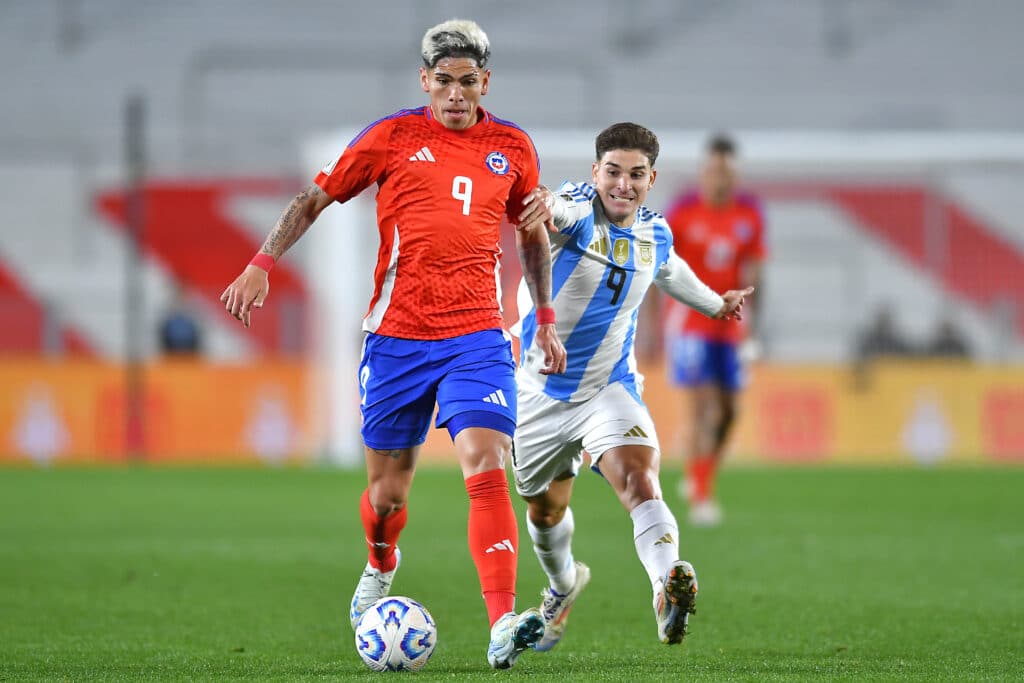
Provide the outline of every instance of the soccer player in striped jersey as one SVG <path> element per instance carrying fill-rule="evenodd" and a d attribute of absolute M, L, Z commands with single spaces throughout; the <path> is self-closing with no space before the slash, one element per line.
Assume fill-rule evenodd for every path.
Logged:
<path fill-rule="evenodd" d="M 538 316 L 523 285 L 520 290 L 521 365 L 518 376 L 520 421 L 515 435 L 514 468 L 517 491 L 528 501 L 527 524 L 537 556 L 549 580 L 541 607 L 547 629 L 535 649 L 548 650 L 561 640 L 570 608 L 590 578 L 588 566 L 574 560 L 571 548 L 574 520 L 569 506 L 574 479 L 587 452 L 594 468 L 608 481 L 633 520 L 636 552 L 651 582 L 659 640 L 669 644 L 679 643 L 685 634 L 688 614 L 693 612 L 698 585 L 693 566 L 679 558 L 678 524 L 662 498 L 659 481 L 659 446 L 652 418 L 641 399 L 642 377 L 637 371 L 633 350 L 639 307 L 651 284 L 707 316 L 723 319 L 740 319 L 744 298 L 754 290 L 729 291 L 720 296 L 703 284 L 673 249 L 672 232 L 662 216 L 642 205 L 655 180 L 654 164 L 660 147 L 654 133 L 634 123 L 618 123 L 598 134 L 591 183 L 565 183 L 555 194 L 544 193 L 535 200 L 549 203 L 558 232 L 552 236 L 554 306 L 559 336 L 564 340 L 568 356 L 567 371 L 558 375 L 542 375 L 544 350 L 536 342 Z"/>
<path fill-rule="evenodd" d="M 378 228 L 381 242 L 374 276 L 375 290 L 362 326 L 366 333 L 359 376 L 368 485 L 359 504 L 369 557 L 352 599 L 349 617 L 354 628 L 364 611 L 389 592 L 401 558 L 396 542 L 407 521 L 407 501 L 418 453 L 438 404 L 437 428 L 448 428 L 460 463 L 469 499 L 468 539 L 491 625 L 487 658 L 493 668 L 507 668 L 543 634 L 544 623 L 537 608 L 514 612 L 518 532 L 504 469 L 517 419 L 515 373 L 510 337 L 503 331 L 499 303 L 500 224 L 503 214 L 516 223 L 519 254 L 539 323 L 534 344 L 545 359 L 537 372 L 556 373 L 565 368 L 565 352 L 555 330 L 550 290 L 551 264 L 546 222 L 552 217 L 545 202 L 526 200 L 538 194 L 539 167 L 534 145 L 526 132 L 479 107 L 480 98 L 488 92 L 490 46 L 486 35 L 474 22 L 453 20 L 428 29 L 422 41 L 421 87 L 429 96 L 429 105 L 401 111 L 368 125 L 286 209 L 257 256 L 221 297 L 229 311 L 248 327 L 252 308 L 260 308 L 267 294 L 269 268 L 332 201 L 344 202 L 376 183 Z"/>

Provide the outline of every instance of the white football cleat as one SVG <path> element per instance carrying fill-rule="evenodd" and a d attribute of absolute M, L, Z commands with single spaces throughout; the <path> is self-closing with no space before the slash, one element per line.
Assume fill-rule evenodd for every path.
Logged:
<path fill-rule="evenodd" d="M 530 608 L 519 614 L 509 612 L 502 616 L 491 628 L 491 639 L 487 653 L 488 662 L 495 669 L 507 669 L 513 666 L 521 653 L 537 643 L 544 634 L 544 620 L 538 608 Z"/>
<path fill-rule="evenodd" d="M 688 516 L 688 520 L 691 525 L 697 527 L 713 527 L 719 525 L 722 521 L 723 514 L 719 505 L 713 499 L 707 499 L 702 501 L 692 503 L 689 510 Z"/>
<path fill-rule="evenodd" d="M 654 610 L 657 622 L 659 640 L 666 644 L 679 644 L 686 634 L 686 630 L 689 614 L 694 614 L 698 587 L 695 571 L 690 563 L 680 560 L 674 563 L 659 582 L 654 595 Z"/>
<path fill-rule="evenodd" d="M 355 629 L 363 613 L 371 606 L 379 600 L 389 595 L 390 590 L 401 559 L 401 554 L 396 546 L 395 552 L 396 558 L 396 565 L 394 569 L 388 572 L 383 572 L 375 568 L 368 562 L 357 584 L 350 606 L 350 621 L 353 629 Z"/>
<path fill-rule="evenodd" d="M 574 584 L 566 594 L 562 595 L 547 586 L 541 593 L 543 599 L 540 610 L 544 619 L 545 629 L 542 639 L 534 645 L 534 649 L 542 652 L 547 651 L 556 646 L 563 636 L 566 626 L 569 613 L 579 595 L 590 580 L 590 571 L 588 566 L 578 561 L 574 561 L 576 576 Z"/>

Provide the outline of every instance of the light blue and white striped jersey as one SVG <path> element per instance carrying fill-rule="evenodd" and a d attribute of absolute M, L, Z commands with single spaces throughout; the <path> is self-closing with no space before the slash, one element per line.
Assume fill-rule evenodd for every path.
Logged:
<path fill-rule="evenodd" d="M 541 392 L 561 401 L 580 402 L 588 399 L 610 383 L 621 382 L 639 400 L 643 377 L 637 371 L 634 350 L 634 338 L 640 304 L 653 281 L 675 297 L 709 315 L 721 309 L 722 299 L 696 279 L 691 270 L 672 250 L 672 232 L 662 215 L 641 206 L 631 227 L 621 229 L 606 218 L 595 188 L 587 183 L 566 183 L 555 193 L 558 204 L 554 213 L 560 232 L 550 236 L 552 255 L 552 290 L 557 332 L 567 351 L 567 371 L 559 375 L 540 375 L 539 370 L 544 367 L 543 354 L 532 346 L 537 327 L 535 311 L 524 279 L 518 293 L 521 347 L 519 382 L 522 388 Z"/>

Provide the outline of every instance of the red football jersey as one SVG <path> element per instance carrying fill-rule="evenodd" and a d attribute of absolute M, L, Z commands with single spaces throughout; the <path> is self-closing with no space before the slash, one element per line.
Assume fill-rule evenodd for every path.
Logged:
<path fill-rule="evenodd" d="M 764 239 L 764 221 L 758 200 L 751 194 L 738 194 L 734 201 L 724 206 L 718 207 L 705 203 L 697 193 L 691 193 L 686 195 L 668 211 L 666 217 L 672 230 L 675 250 L 691 267 L 697 276 L 711 288 L 720 293 L 746 285 L 741 280 L 742 268 L 747 261 L 763 259 L 766 254 Z M 669 329 L 687 334 L 695 334 L 710 340 L 736 343 L 742 340 L 746 331 L 745 322 L 716 320 L 695 312 L 674 300 L 670 300 Z"/>
<path fill-rule="evenodd" d="M 448 338 L 503 326 L 500 310 L 500 228 L 503 214 L 513 221 L 521 211 L 523 198 L 540 182 L 538 158 L 532 141 L 522 129 L 479 108 L 479 122 L 465 130 L 450 130 L 436 120 L 428 106 L 400 111 L 371 124 L 353 139 L 338 159 L 316 176 L 315 183 L 334 199 L 343 203 L 374 183 L 378 184 L 377 215 L 380 244 L 374 276 L 374 290 L 362 329 L 385 336 L 427 340 Z"/>

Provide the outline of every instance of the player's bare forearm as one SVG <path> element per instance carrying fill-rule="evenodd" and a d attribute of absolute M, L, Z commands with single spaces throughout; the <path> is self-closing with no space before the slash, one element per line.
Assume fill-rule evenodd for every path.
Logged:
<path fill-rule="evenodd" d="M 524 275 L 534 305 L 538 308 L 549 308 L 552 303 L 551 255 L 548 234 L 542 223 L 538 223 L 532 229 L 516 231 L 517 245 Z M 567 356 L 564 346 L 558 337 L 554 319 L 543 322 L 538 322 L 534 345 L 544 356 L 544 367 L 539 372 L 544 375 L 564 373 L 567 366 Z M 548 222 L 551 216 L 546 216 L 543 222 Z"/>
<path fill-rule="evenodd" d="M 550 245 L 546 231 L 542 228 L 535 228 L 525 232 L 516 231 L 517 245 L 524 275 L 531 297 L 536 307 L 543 307 L 550 306 L 552 298 L 551 261 Z"/>
<path fill-rule="evenodd" d="M 292 200 L 277 222 L 261 249 L 261 253 L 269 255 L 276 261 L 309 227 L 323 209 L 333 200 L 317 186 L 313 185 L 304 190 Z M 261 308 L 269 292 L 268 270 L 262 265 L 250 263 L 222 294 L 220 300 L 225 303 L 225 307 L 232 316 L 241 321 L 247 329 L 250 325 L 250 317 L 253 308 Z"/>
<path fill-rule="evenodd" d="M 271 256 L 277 260 L 304 234 L 316 219 L 320 213 L 333 200 L 315 184 L 306 188 L 291 201 L 278 220 L 262 246 L 260 251 Z"/>

